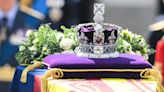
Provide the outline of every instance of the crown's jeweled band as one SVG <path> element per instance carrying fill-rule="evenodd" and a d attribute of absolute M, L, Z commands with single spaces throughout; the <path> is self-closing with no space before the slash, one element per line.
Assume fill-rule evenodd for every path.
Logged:
<path fill-rule="evenodd" d="M 75 53 L 76 52 L 78 56 L 94 58 L 111 58 L 118 57 L 118 52 L 116 50 L 116 41 L 119 36 L 118 34 L 119 32 L 122 28 L 119 26 L 114 24 L 102 23 L 101 24 L 97 23 L 85 23 L 83 24 L 79 24 L 75 29 L 76 32 L 77 30 L 77 36 L 80 42 L 79 46 L 75 49 Z"/>

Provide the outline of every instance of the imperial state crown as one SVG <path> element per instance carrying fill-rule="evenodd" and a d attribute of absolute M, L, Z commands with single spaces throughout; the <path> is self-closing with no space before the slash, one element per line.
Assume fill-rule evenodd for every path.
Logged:
<path fill-rule="evenodd" d="M 93 58 L 111 58 L 118 57 L 119 55 L 119 54 L 116 50 L 116 40 L 118 39 L 119 35 L 119 31 L 121 31 L 121 27 L 117 25 L 113 24 L 105 23 L 103 23 L 104 17 L 103 18 L 105 5 L 103 4 L 96 3 L 95 5 L 94 3 L 94 23 L 88 23 L 80 24 L 75 27 L 75 31 L 77 32 L 77 36 L 80 43 L 78 47 L 76 47 L 75 52 L 78 56 Z"/>

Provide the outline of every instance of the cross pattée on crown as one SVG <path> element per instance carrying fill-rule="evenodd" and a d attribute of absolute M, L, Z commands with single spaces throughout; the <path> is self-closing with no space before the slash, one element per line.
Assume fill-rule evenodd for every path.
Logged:
<path fill-rule="evenodd" d="M 105 5 L 101 3 L 95 3 L 94 6 L 94 15 L 93 19 L 95 23 L 103 23 L 104 17 L 103 16 L 105 12 Z"/>

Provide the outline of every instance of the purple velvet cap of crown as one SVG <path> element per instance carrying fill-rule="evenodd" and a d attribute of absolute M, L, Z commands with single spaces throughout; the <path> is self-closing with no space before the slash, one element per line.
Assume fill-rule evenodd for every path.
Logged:
<path fill-rule="evenodd" d="M 43 63 L 49 67 L 47 68 L 54 68 L 71 69 L 139 69 L 150 68 L 152 67 L 151 64 L 144 60 L 145 59 L 141 56 L 134 55 L 128 54 L 120 54 L 120 56 L 116 58 L 93 58 L 79 57 L 75 54 L 59 54 L 55 55 L 50 55 L 44 58 Z"/>
<path fill-rule="evenodd" d="M 93 25 L 89 25 L 87 26 L 82 26 L 80 29 L 81 32 L 90 32 L 95 31 Z"/>

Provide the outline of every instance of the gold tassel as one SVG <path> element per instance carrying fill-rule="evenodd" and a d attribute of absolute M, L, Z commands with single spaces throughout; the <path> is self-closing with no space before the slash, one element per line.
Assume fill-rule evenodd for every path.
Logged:
<path fill-rule="evenodd" d="M 162 76 L 160 72 L 161 71 L 159 71 L 154 67 L 151 69 L 146 69 L 140 73 L 140 77 L 143 78 L 152 79 L 156 81 L 157 81 L 157 92 L 164 92 L 164 89 L 162 83 Z"/>
<path fill-rule="evenodd" d="M 48 88 L 47 90 L 48 86 L 48 78 L 51 77 L 54 79 L 62 78 L 64 76 L 64 72 L 63 74 L 62 69 L 54 68 L 55 69 L 48 70 L 42 78 L 41 85 L 41 92 L 48 92 Z"/>
<path fill-rule="evenodd" d="M 27 76 L 28 72 L 34 70 L 36 68 L 40 68 L 42 64 L 42 62 L 36 61 L 33 63 L 35 64 L 29 65 L 23 70 L 21 77 L 21 80 L 19 80 L 23 83 L 26 83 L 27 79 Z"/>

